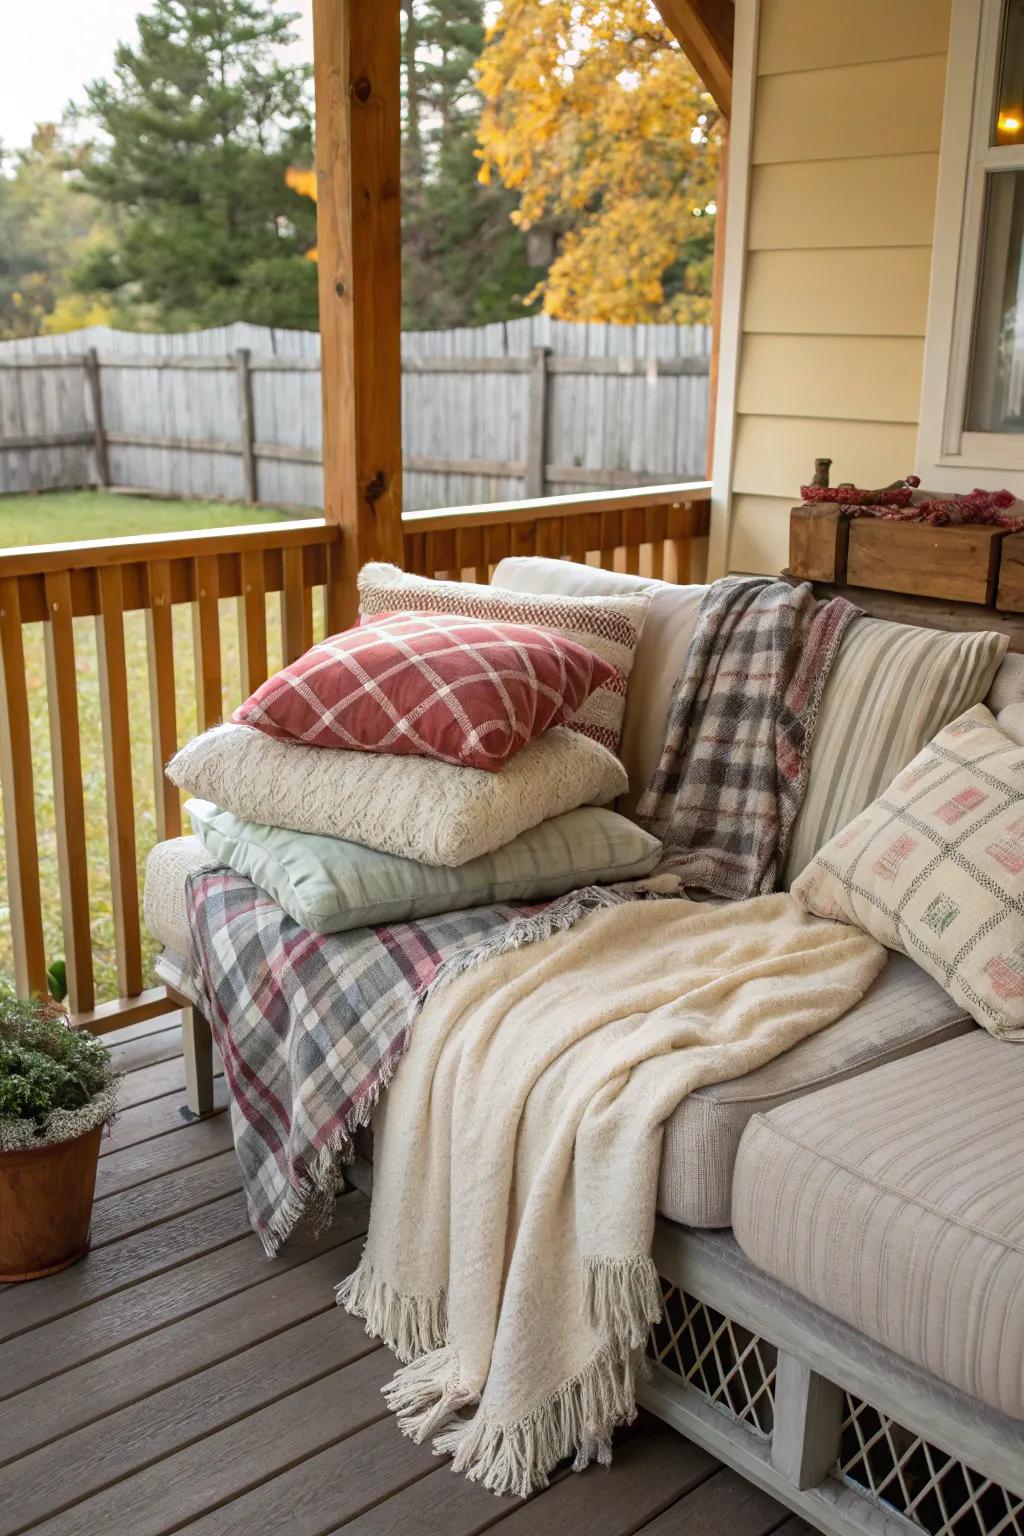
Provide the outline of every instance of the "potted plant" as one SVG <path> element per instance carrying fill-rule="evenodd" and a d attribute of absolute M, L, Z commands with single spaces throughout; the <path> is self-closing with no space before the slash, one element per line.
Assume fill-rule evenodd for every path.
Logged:
<path fill-rule="evenodd" d="M 18 1000 L 10 989 L 0 986 L 0 1282 L 27 1280 L 58 1272 L 88 1252 L 92 1206 L 101 1132 L 115 1113 L 118 1079 L 103 1043 L 86 1031 L 72 1028 L 63 1012 L 52 1002 Z"/>

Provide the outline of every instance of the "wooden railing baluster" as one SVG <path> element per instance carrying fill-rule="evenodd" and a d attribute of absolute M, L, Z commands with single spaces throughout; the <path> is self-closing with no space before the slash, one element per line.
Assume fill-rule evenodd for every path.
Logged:
<path fill-rule="evenodd" d="M 99 613 L 96 620 L 101 721 L 104 747 L 109 853 L 118 986 L 124 996 L 142 992 L 142 960 L 136 851 L 135 812 L 130 737 L 130 714 L 124 628 L 123 576 L 120 567 L 102 568 L 97 572 Z"/>
<path fill-rule="evenodd" d="M 44 583 L 47 617 L 44 632 L 47 680 L 47 698 L 53 766 L 54 799 L 68 1000 L 72 1012 L 92 1010 L 95 1002 L 78 693 L 70 575 L 65 570 L 46 574 Z"/>
<path fill-rule="evenodd" d="M 0 662 L 3 674 L 0 696 L 0 784 L 2 788 L 7 897 L 12 933 L 15 983 L 20 995 L 46 994 L 46 965 L 41 904 L 28 695 L 18 578 L 0 578 Z"/>
<path fill-rule="evenodd" d="M 197 705 L 197 719 L 200 730 L 205 730 L 221 721 L 223 714 L 223 699 L 219 600 L 220 581 L 219 564 L 216 556 L 197 556 L 194 561 L 193 572 L 195 599 L 193 610 L 193 642 Z"/>
<path fill-rule="evenodd" d="M 247 550 L 241 556 L 241 594 L 238 601 L 238 618 L 241 670 L 241 683 L 243 695 L 248 696 L 266 680 L 268 673 L 264 557 L 263 550 Z"/>
<path fill-rule="evenodd" d="M 179 836 L 181 831 L 181 804 L 178 790 L 165 776 L 164 767 L 177 750 L 177 726 L 170 565 L 167 559 L 157 559 L 148 567 L 148 606 L 146 611 L 157 835 L 160 840 Z"/>
<path fill-rule="evenodd" d="M 283 660 L 286 665 L 300 657 L 312 645 L 312 591 L 304 584 L 303 553 L 301 548 L 285 549 L 282 554 L 281 622 Z"/>

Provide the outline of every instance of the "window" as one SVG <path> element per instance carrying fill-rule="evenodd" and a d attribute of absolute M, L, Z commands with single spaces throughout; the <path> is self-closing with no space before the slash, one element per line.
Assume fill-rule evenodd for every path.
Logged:
<path fill-rule="evenodd" d="M 940 170 L 919 444 L 919 471 L 931 489 L 964 489 L 999 478 L 1019 494 L 1024 494 L 1024 0 L 954 0 Z"/>

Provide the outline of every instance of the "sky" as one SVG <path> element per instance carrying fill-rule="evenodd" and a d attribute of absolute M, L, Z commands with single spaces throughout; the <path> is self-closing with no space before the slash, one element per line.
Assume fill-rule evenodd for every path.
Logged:
<path fill-rule="evenodd" d="M 59 119 L 69 99 L 81 99 L 86 81 L 108 74 L 117 42 L 135 37 L 134 16 L 147 8 L 146 0 L 47 0 L 41 5 L 18 4 L 11 0 L 0 6 L 0 143 L 8 150 L 28 144 L 35 122 Z M 312 60 L 312 30 L 309 0 L 293 0 L 287 8 L 303 12 L 296 29 L 300 36 L 294 49 L 295 57 Z"/>

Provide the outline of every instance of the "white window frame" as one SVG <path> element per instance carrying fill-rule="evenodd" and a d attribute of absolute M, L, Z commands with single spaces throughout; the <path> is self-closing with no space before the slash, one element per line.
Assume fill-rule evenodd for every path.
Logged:
<path fill-rule="evenodd" d="M 987 172 L 1024 168 L 1024 145 L 990 145 L 1002 32 L 1003 0 L 953 0 L 938 182 L 931 285 L 926 333 L 917 468 L 927 489 L 963 491 L 981 484 L 993 489 L 993 474 L 1013 492 L 1024 497 L 1024 434 L 984 433 L 965 430 L 964 420 L 981 251 Z"/>

